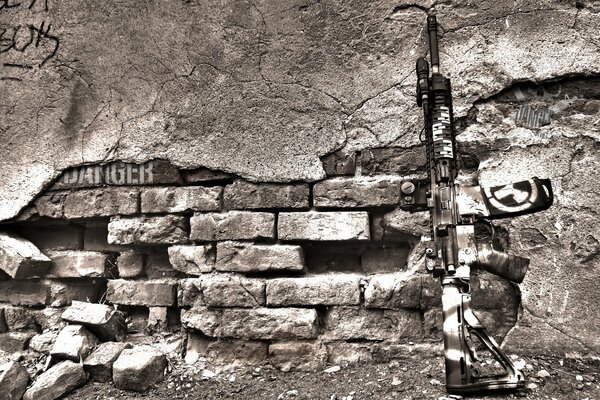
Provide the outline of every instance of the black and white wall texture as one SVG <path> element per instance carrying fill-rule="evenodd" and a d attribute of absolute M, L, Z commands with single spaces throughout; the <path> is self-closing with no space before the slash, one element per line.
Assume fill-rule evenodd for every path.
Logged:
<path fill-rule="evenodd" d="M 423 271 L 421 237 L 428 234 L 428 213 L 411 214 L 397 209 L 402 178 L 425 176 L 425 150 L 418 137 L 424 122 L 415 101 L 415 60 L 427 52 L 425 15 L 435 12 L 439 21 L 442 71 L 451 78 L 462 172 L 486 187 L 538 177 L 552 179 L 556 203 L 547 211 L 498 222 L 496 247 L 532 259 L 524 283 L 516 285 L 483 272 L 474 272 L 474 308 L 506 350 L 520 354 L 547 354 L 595 359 L 600 351 L 600 192 L 598 188 L 600 120 L 600 1 L 339 1 L 335 0 L 139 1 L 6 0 L 0 2 L 0 217 L 1 222 L 0 308 L 3 312 L 6 351 L 23 350 L 34 337 L 63 328 L 60 315 L 74 300 L 113 305 L 126 314 L 129 335 L 150 335 L 158 329 L 179 333 L 189 343 L 204 342 L 204 352 L 215 357 L 246 357 L 248 362 L 270 361 L 284 369 L 310 369 L 332 360 L 374 360 L 409 343 L 440 346 L 441 311 L 438 284 Z"/>

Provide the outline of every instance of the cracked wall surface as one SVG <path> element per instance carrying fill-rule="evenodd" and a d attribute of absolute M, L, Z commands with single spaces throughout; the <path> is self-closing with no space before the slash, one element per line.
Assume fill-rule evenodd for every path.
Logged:
<path fill-rule="evenodd" d="M 19 3 L 8 1 L 0 11 L 0 117 L 0 220 L 10 219 L 52 183 L 61 172 L 73 166 L 163 159 L 182 169 L 206 167 L 260 182 L 318 181 L 325 178 L 327 166 L 320 161 L 331 154 L 349 155 L 369 166 L 363 173 L 423 172 L 413 154 L 423 151 L 418 138 L 423 118 L 414 101 L 414 62 L 426 52 L 425 15 L 436 13 L 441 29 L 441 59 L 444 72 L 451 78 L 462 159 L 483 185 L 494 185 L 538 176 L 552 178 L 557 201 L 549 211 L 504 222 L 512 252 L 532 258 L 531 269 L 521 287 L 524 308 L 517 326 L 508 334 L 506 346 L 520 350 L 541 351 L 569 343 L 569 348 L 583 354 L 599 353 L 600 345 L 596 326 L 600 290 L 596 278 L 599 271 L 598 198 L 594 176 L 598 166 L 600 45 L 598 37 L 600 3 L 596 1 L 412 1 L 176 1 L 167 3 L 111 2 L 84 4 L 73 1 L 33 0 Z M 516 119 L 523 105 L 540 112 L 550 111 L 548 124 Z M 532 333 L 547 332 L 548 343 L 531 344 Z"/>

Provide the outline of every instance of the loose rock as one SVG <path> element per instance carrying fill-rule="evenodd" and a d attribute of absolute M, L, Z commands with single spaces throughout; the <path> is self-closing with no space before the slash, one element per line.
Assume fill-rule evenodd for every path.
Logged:
<path fill-rule="evenodd" d="M 68 360 L 57 364 L 47 371 L 40 375 L 36 381 L 25 393 L 23 400 L 54 400 L 84 385 L 88 382 L 82 365 Z"/>
<path fill-rule="evenodd" d="M 125 349 L 113 364 L 113 381 L 116 387 L 122 389 L 143 392 L 163 378 L 163 372 L 167 364 L 166 358 L 164 354 L 152 346 L 139 346 L 131 349 Z"/>
<path fill-rule="evenodd" d="M 26 369 L 19 363 L 11 361 L 0 366 L 0 394 L 3 400 L 20 400 L 25 392 L 29 381 L 29 375 Z"/>
<path fill-rule="evenodd" d="M 62 329 L 59 334 L 50 353 L 53 358 L 60 359 L 65 359 L 75 361 L 77 361 L 88 356 L 99 342 L 97 338 L 83 326 L 79 325 L 69 325 Z"/>
<path fill-rule="evenodd" d="M 103 341 L 120 341 L 124 338 L 126 331 L 125 319 L 122 313 L 107 305 L 82 302 L 78 301 L 74 301 L 70 307 L 62 314 L 62 318 L 67 321 L 84 325 L 100 339 Z"/>

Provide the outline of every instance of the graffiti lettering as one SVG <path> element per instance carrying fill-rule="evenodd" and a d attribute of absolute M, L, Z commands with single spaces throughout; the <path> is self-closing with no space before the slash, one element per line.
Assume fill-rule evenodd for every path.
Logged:
<path fill-rule="evenodd" d="M 41 22 L 20 24 L 16 25 L 6 25 L 0 24 L 0 69 L 0 80 L 22 80 L 27 70 L 41 68 L 57 54 L 60 44 L 60 38 L 53 33 L 52 25 L 46 19 Z M 48 12 L 48 0 L 33 0 L 23 3 L 16 0 L 0 0 L 0 13 L 11 8 L 11 12 L 16 12 L 21 17 L 14 20 L 22 21 L 27 19 L 20 15 L 24 13 L 35 15 L 39 22 L 39 12 Z"/>

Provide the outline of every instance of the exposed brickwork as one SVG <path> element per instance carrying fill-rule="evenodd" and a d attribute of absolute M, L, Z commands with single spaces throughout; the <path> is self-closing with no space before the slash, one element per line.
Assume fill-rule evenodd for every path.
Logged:
<path fill-rule="evenodd" d="M 108 226 L 108 242 L 114 244 L 176 244 L 186 242 L 188 234 L 186 220 L 184 217 L 169 215 L 167 216 L 145 217 L 116 217 L 112 218 Z"/>
<path fill-rule="evenodd" d="M 202 273 L 210 272 L 213 268 L 215 263 L 213 247 L 208 245 L 204 246 L 200 246 L 179 245 L 169 247 L 168 252 L 169 260 L 174 269 L 185 273 L 189 275 L 198 275 Z"/>
<path fill-rule="evenodd" d="M 274 238 L 275 234 L 275 214 L 263 212 L 232 211 L 225 213 L 219 213 L 195 214 L 190 221 L 191 228 L 190 239 L 196 241 L 235 240 Z"/>
<path fill-rule="evenodd" d="M 304 240 L 325 241 L 348 240 L 367 240 L 370 238 L 369 217 L 366 212 L 283 212 L 279 214 L 278 231 L 279 238 L 286 240 Z"/>
<path fill-rule="evenodd" d="M 245 181 L 239 180 L 225 187 L 224 198 L 224 205 L 226 209 L 267 209 L 308 208 L 309 204 L 309 188 L 308 184 L 295 184 L 291 185 L 269 184 L 257 184 Z"/>
<path fill-rule="evenodd" d="M 314 203 L 315 207 L 343 207 L 341 208 L 394 206 L 399 203 L 401 194 L 400 185 L 403 178 L 396 176 L 384 177 L 356 177 L 348 178 L 344 177 L 329 179 L 316 184 L 313 189 Z"/>
<path fill-rule="evenodd" d="M 320 276 L 289 278 L 284 278 L 274 279 L 267 281 L 266 292 L 268 305 L 275 306 L 314 305 L 360 305 L 360 290 L 361 276 L 355 275 L 318 275 Z"/>
<path fill-rule="evenodd" d="M 116 188 L 86 189 L 69 193 L 65 198 L 63 206 L 63 211 L 64 217 L 69 219 L 80 218 L 100 217 L 118 215 L 128 215 L 138 213 L 138 207 L 139 189 L 135 188 Z"/>
<path fill-rule="evenodd" d="M 141 213 L 174 213 L 188 211 L 218 211 L 220 208 L 220 198 L 222 190 L 220 187 L 196 187 L 155 187 L 142 189 L 141 196 Z"/>
<path fill-rule="evenodd" d="M 216 270 L 220 271 L 241 272 L 282 271 L 303 271 L 304 265 L 302 247 L 293 245 L 265 245 L 229 241 L 218 243 L 217 248 Z"/>
<path fill-rule="evenodd" d="M 175 282 L 171 281 L 139 281 L 117 280 L 109 280 L 107 287 L 107 300 L 116 304 L 147 306 L 172 306 L 176 304 L 176 292 L 177 286 Z"/>
<path fill-rule="evenodd" d="M 53 251 L 48 253 L 51 259 L 51 266 L 47 273 L 47 276 L 57 278 L 75 278 L 86 277 L 90 278 L 107 277 L 115 276 L 114 258 L 104 253 L 88 251 L 70 251 Z"/>

